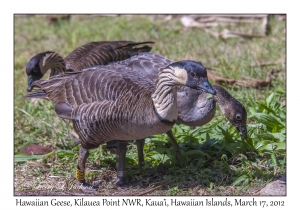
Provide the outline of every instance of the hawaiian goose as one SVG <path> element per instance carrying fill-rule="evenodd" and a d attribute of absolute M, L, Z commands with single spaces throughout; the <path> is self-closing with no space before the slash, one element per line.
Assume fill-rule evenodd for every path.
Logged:
<path fill-rule="evenodd" d="M 210 98 L 207 98 L 207 92 L 200 90 L 191 89 L 191 88 L 183 86 L 178 88 L 177 96 L 178 106 L 178 115 L 177 122 L 190 126 L 201 126 L 211 121 L 215 115 L 216 107 L 216 103 L 218 103 L 222 112 L 229 121 L 240 133 L 243 138 L 247 140 L 247 126 L 246 128 L 247 114 L 243 105 L 233 97 L 222 87 L 216 85 L 212 87 L 217 93 Z M 155 81 L 157 81 L 160 69 L 172 63 L 172 61 L 160 56 L 150 53 L 141 53 L 138 55 L 122 61 L 114 63 L 120 65 L 125 65 L 133 68 L 143 73 L 147 77 Z M 138 149 L 139 165 L 142 165 L 143 157 L 143 146 L 144 140 L 138 140 L 137 143 Z M 177 157 L 179 157 L 179 146 L 174 138 L 171 129 L 167 133 L 175 149 L 176 149 Z M 124 162 L 126 152 L 119 155 L 119 163 Z M 118 141 L 112 141 L 106 144 L 110 146 L 118 147 Z"/>
<path fill-rule="evenodd" d="M 28 76 L 28 85 L 27 90 L 29 93 L 32 89 L 32 83 L 37 80 L 41 79 L 46 73 L 50 69 L 50 77 L 60 74 L 73 71 L 77 72 L 82 70 L 85 68 L 97 65 L 106 65 L 111 62 L 124 60 L 139 53 L 144 52 L 149 52 L 152 48 L 145 44 L 152 44 L 155 42 L 148 41 L 144 42 L 122 41 L 100 41 L 96 42 L 91 42 L 77 48 L 68 54 L 64 60 L 59 54 L 49 51 L 38 54 L 31 58 L 26 67 L 26 72 Z M 144 144 L 144 140 L 136 141 L 139 154 L 140 154 Z M 109 144 L 112 146 L 106 148 L 112 153 L 118 153 L 115 151 L 119 148 L 113 144 Z M 76 144 L 81 142 L 76 137 L 74 140 Z M 143 162 L 143 155 L 139 159 L 139 163 Z"/>
<path fill-rule="evenodd" d="M 146 42 L 118 41 L 101 41 L 97 42 L 92 42 L 79 47 L 74 50 L 64 59 L 61 56 L 54 52 L 49 51 L 38 54 L 31 58 L 26 67 L 26 72 L 28 76 L 28 84 L 27 91 L 31 91 L 32 87 L 31 86 L 33 82 L 42 78 L 46 73 L 51 68 L 50 77 L 59 74 L 63 73 L 67 71 L 73 71 L 77 72 L 89 67 L 97 65 L 105 65 L 110 62 L 119 61 L 129 58 L 141 52 L 149 52 L 152 48 L 148 46 L 137 47 L 137 46 L 147 44 L 151 44 L 155 43 L 150 41 Z"/>
<path fill-rule="evenodd" d="M 81 141 L 81 148 L 76 173 L 76 177 L 78 181 L 85 184 L 84 176 L 85 164 L 89 154 L 88 150 L 97 147 L 102 144 L 116 139 L 124 142 L 135 139 L 142 139 L 151 135 L 167 132 L 172 128 L 178 117 L 177 90 L 179 86 L 187 86 L 194 89 L 203 89 L 212 94 L 216 94 L 207 80 L 207 73 L 205 68 L 200 63 L 193 61 L 186 60 L 172 63 L 170 63 L 160 68 L 156 82 L 146 77 L 139 71 L 137 71 L 135 66 L 125 65 L 116 65 L 98 66 L 90 67 L 79 72 L 67 72 L 63 75 L 52 76 L 49 80 L 39 80 L 33 83 L 32 87 L 37 87 L 37 90 L 26 96 L 28 98 L 47 98 L 55 104 L 55 110 L 57 115 L 63 118 L 72 120 L 75 130 L 79 134 Z M 124 168 L 119 168 L 117 174 L 120 184 L 125 183 Z"/>

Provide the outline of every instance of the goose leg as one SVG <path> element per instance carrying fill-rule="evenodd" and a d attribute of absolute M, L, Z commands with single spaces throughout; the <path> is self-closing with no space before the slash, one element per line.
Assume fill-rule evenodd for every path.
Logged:
<path fill-rule="evenodd" d="M 126 141 L 117 141 L 119 142 L 118 149 L 119 160 L 119 164 L 117 172 L 117 185 L 120 186 L 124 185 L 126 183 L 124 171 L 125 171 L 125 158 L 127 150 L 127 146 L 128 142 Z"/>
<path fill-rule="evenodd" d="M 166 132 L 174 148 L 175 148 L 176 156 L 177 159 L 180 159 L 180 148 L 176 140 L 173 135 L 172 130 L 170 130 Z"/>
<path fill-rule="evenodd" d="M 136 140 L 137 149 L 138 153 L 138 163 L 139 167 L 143 167 L 144 165 L 144 158 L 143 149 L 145 141 L 145 139 L 139 139 L 141 140 Z"/>
<path fill-rule="evenodd" d="M 78 165 L 77 163 L 76 174 L 76 178 L 77 182 L 83 187 L 80 189 L 85 190 L 94 190 L 99 189 L 96 186 L 86 183 L 85 178 L 85 164 L 87 159 L 89 155 L 89 151 L 81 147 L 79 152 Z"/>

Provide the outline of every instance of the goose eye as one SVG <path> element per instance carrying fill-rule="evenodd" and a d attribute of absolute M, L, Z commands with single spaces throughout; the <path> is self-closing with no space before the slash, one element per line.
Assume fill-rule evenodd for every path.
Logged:
<path fill-rule="evenodd" d="M 195 77 L 196 76 L 195 72 L 192 71 L 190 74 L 191 77 Z"/>
<path fill-rule="evenodd" d="M 236 114 L 236 118 L 237 120 L 241 120 L 241 115 L 240 114 Z"/>

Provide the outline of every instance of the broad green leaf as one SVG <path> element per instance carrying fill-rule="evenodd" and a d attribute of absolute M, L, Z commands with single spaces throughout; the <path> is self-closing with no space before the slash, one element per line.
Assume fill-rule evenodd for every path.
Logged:
<path fill-rule="evenodd" d="M 43 155 L 28 155 L 21 153 L 16 153 L 14 156 L 14 162 L 27 162 L 29 160 L 39 160 L 47 157 L 53 154 L 55 152 L 50 152 L 50 153 Z"/>
<path fill-rule="evenodd" d="M 273 143 L 266 145 L 267 146 L 263 149 L 271 151 L 273 150 L 280 151 L 278 150 L 285 151 L 286 149 L 286 143 L 284 142 L 280 142 L 276 143 Z"/>
<path fill-rule="evenodd" d="M 273 129 L 273 127 L 277 127 L 281 128 L 286 126 L 285 125 L 274 117 L 270 115 L 262 113 L 255 113 L 248 117 L 250 118 L 254 118 L 259 122 L 264 124 L 271 129 Z"/>
<path fill-rule="evenodd" d="M 281 142 L 286 140 L 286 136 L 284 131 L 280 132 L 282 133 L 268 133 L 271 135 L 276 139 L 277 139 Z"/>
<path fill-rule="evenodd" d="M 270 94 L 271 95 L 267 97 L 266 100 L 267 106 L 270 106 L 270 104 L 272 101 L 274 97 L 275 93 L 274 92 Z"/>
<path fill-rule="evenodd" d="M 274 136 L 269 133 L 265 133 L 263 134 L 259 134 L 255 135 L 260 139 L 267 140 L 274 140 L 275 139 Z"/>
<path fill-rule="evenodd" d="M 277 167 L 277 161 L 276 157 L 274 153 L 272 153 L 271 156 L 272 161 L 275 167 L 276 165 Z"/>
<path fill-rule="evenodd" d="M 208 93 L 206 96 L 207 99 L 212 98 L 212 94 Z"/>
<path fill-rule="evenodd" d="M 166 148 L 158 147 L 159 148 L 154 148 L 153 151 L 155 151 L 161 154 L 164 154 L 165 153 L 167 149 Z"/>
<path fill-rule="evenodd" d="M 175 124 L 173 128 L 177 133 L 183 133 L 184 132 L 182 128 L 183 127 L 177 124 Z"/>
<path fill-rule="evenodd" d="M 260 149 L 263 147 L 269 145 L 267 144 L 272 144 L 273 142 L 274 141 L 266 140 L 262 140 L 264 141 L 260 141 L 255 145 L 255 149 L 259 150 Z"/>
<path fill-rule="evenodd" d="M 58 149 L 57 154 L 60 158 L 66 157 L 64 156 L 73 157 L 74 156 L 74 152 L 70 150 L 59 150 Z"/>
<path fill-rule="evenodd" d="M 225 130 L 220 126 L 218 124 L 218 127 L 221 131 L 225 138 L 225 141 L 228 142 L 233 142 L 232 135 L 231 137 L 230 133 Z"/>
<path fill-rule="evenodd" d="M 151 143 L 159 145 L 164 145 L 168 142 L 166 140 L 158 139 L 153 140 L 152 138 Z"/>
<path fill-rule="evenodd" d="M 267 113 L 271 113 L 278 117 L 281 117 L 279 116 L 278 115 L 279 113 L 275 111 L 277 110 L 274 110 L 268 106 L 262 103 L 259 103 L 258 101 L 258 103 L 261 107 L 267 111 Z"/>
<path fill-rule="evenodd" d="M 240 183 L 247 180 L 248 179 L 250 178 L 246 175 L 243 175 L 239 177 L 233 182 L 233 186 L 239 185 Z"/>

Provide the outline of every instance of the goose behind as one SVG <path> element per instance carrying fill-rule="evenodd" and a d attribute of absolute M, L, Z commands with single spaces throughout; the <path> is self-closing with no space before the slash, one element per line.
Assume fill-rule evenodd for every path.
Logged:
<path fill-rule="evenodd" d="M 154 42 L 149 41 L 143 42 L 121 41 L 100 41 L 98 42 L 91 42 L 75 49 L 67 55 L 65 59 L 64 59 L 58 54 L 54 52 L 50 51 L 39 53 L 31 58 L 26 67 L 26 73 L 28 76 L 28 84 L 27 91 L 31 92 L 33 82 L 41 79 L 50 69 L 50 77 L 55 75 L 62 74 L 67 71 L 72 72 L 77 72 L 89 67 L 97 65 L 106 65 L 110 62 L 120 61 L 128 58 L 142 52 L 149 52 L 152 48 L 145 44 L 153 44 Z"/>

